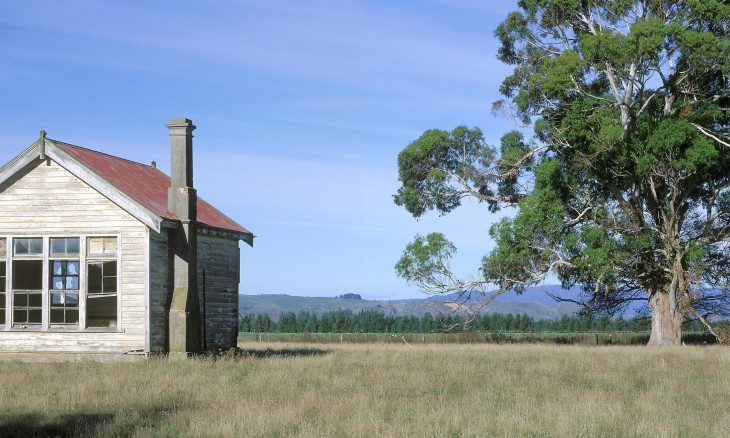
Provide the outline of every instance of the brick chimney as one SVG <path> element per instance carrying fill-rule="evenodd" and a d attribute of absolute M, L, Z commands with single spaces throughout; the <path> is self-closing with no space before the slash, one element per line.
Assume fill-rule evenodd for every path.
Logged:
<path fill-rule="evenodd" d="M 168 337 L 170 358 L 182 358 L 191 353 L 198 353 L 201 349 L 201 335 L 199 303 L 197 285 L 197 195 L 193 185 L 193 158 L 192 131 L 196 128 L 189 119 L 173 119 L 166 125 L 170 131 L 171 159 L 171 186 L 168 191 L 168 209 L 179 218 L 181 225 L 169 232 L 169 265 L 171 284 L 171 297 L 168 318 Z"/>

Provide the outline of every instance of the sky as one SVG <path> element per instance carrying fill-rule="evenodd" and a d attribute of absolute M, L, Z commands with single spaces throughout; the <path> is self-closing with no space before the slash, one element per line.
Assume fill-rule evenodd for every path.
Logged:
<path fill-rule="evenodd" d="M 498 86 L 511 69 L 498 61 L 494 29 L 515 6 L 516 1 L 446 0 L 333 0 L 103 1 L 4 1 L 0 6 L 0 166 L 37 140 L 41 128 L 52 138 L 143 163 L 154 162 L 169 175 L 169 133 L 165 125 L 171 118 L 189 117 L 196 126 L 194 144 L 195 183 L 199 195 L 257 235 L 253 249 L 242 243 L 241 294 L 282 293 L 309 296 L 332 296 L 355 292 L 370 300 L 422 297 L 418 289 L 395 275 L 394 265 L 415 235 L 441 231 L 458 247 L 453 269 L 464 277 L 475 276 L 481 259 L 494 246 L 487 232 L 492 224 L 507 213 L 490 214 L 484 205 L 469 202 L 445 217 L 432 213 L 417 221 L 391 199 L 398 188 L 397 154 L 429 128 L 450 130 L 461 124 L 482 129 L 489 144 L 498 145 L 500 137 L 513 128 L 508 121 L 491 115 L 491 103 L 500 98 Z"/>

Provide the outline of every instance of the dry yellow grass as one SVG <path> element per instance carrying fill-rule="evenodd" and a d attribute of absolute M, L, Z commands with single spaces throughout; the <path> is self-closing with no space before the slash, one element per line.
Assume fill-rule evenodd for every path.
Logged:
<path fill-rule="evenodd" d="M 430 345 L 426 346 L 362 345 L 327 346 L 325 350 L 311 350 L 314 346 L 272 344 L 274 354 L 267 358 L 247 357 L 230 360 L 195 360 L 179 363 L 156 359 L 133 363 L 0 363 L 0 435 L 65 434 L 100 436 L 291 436 L 319 437 L 364 436 L 420 437 L 467 436 L 730 436 L 730 349 L 721 347 L 686 347 L 671 349 L 653 349 L 645 347 L 588 347 L 528 345 Z M 283 348 L 323 354 L 285 356 L 276 353 Z M 248 344 L 242 348 L 262 350 L 262 344 Z"/>

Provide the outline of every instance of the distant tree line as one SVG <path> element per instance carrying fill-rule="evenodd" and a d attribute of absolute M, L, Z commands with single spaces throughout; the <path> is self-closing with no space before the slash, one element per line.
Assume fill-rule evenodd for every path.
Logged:
<path fill-rule="evenodd" d="M 566 316 L 552 320 L 536 320 L 526 314 L 483 314 L 469 320 L 463 316 L 455 314 L 441 314 L 433 315 L 427 311 L 420 318 L 412 315 L 402 316 L 387 315 L 375 310 L 363 310 L 357 313 L 348 310 L 326 311 L 319 317 L 314 312 L 302 311 L 297 314 L 293 312 L 284 312 L 276 322 L 266 313 L 248 314 L 240 316 L 239 325 L 239 332 L 272 333 L 435 333 L 488 332 L 492 333 L 513 332 L 544 333 L 548 332 L 563 333 L 592 332 L 629 332 L 642 333 L 651 331 L 651 320 L 645 317 L 635 317 L 627 319 L 621 317 L 611 318 L 607 316 Z M 703 328 L 698 321 L 688 321 L 683 329 L 690 332 L 704 332 Z"/>
<path fill-rule="evenodd" d="M 362 300 L 362 299 L 361 295 L 354 293 L 347 293 L 337 296 L 337 298 L 346 299 L 353 299 Z"/>

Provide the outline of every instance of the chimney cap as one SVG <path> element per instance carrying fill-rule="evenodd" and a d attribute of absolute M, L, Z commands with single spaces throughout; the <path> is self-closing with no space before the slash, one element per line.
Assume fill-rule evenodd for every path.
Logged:
<path fill-rule="evenodd" d="M 186 127 L 188 126 L 195 130 L 195 127 L 190 119 L 184 118 L 174 118 L 170 120 L 170 121 L 166 126 L 171 128 L 174 127 Z"/>

